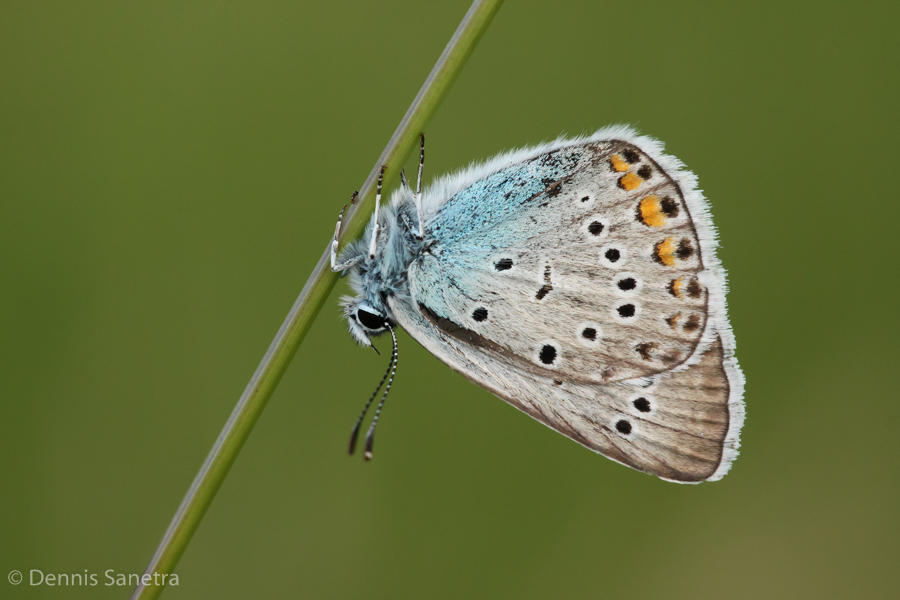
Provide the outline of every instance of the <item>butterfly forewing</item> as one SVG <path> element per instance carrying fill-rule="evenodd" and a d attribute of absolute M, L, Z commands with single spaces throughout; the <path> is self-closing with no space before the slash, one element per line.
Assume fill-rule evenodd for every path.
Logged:
<path fill-rule="evenodd" d="M 444 203 L 427 225 L 434 244 L 411 269 L 410 290 L 419 310 L 440 330 L 492 349 L 500 361 L 561 381 L 607 383 L 656 374 L 679 366 L 693 354 L 707 325 L 707 293 L 699 241 L 679 185 L 655 162 L 634 144 L 613 140 L 569 146 L 509 166 L 478 181 Z"/>

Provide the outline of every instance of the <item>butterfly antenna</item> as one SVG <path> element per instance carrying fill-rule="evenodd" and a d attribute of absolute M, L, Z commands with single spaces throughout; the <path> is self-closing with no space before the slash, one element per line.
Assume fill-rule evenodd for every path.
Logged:
<path fill-rule="evenodd" d="M 386 166 L 382 166 L 378 177 L 377 184 L 375 213 L 375 221 L 369 251 L 369 258 L 374 260 L 380 230 L 379 219 L 380 205 L 382 190 L 383 178 L 386 170 Z"/>
<path fill-rule="evenodd" d="M 425 136 L 423 132 L 420 136 L 420 161 L 418 171 L 416 196 L 415 197 L 415 203 L 417 214 L 419 227 L 418 238 L 421 240 L 424 236 L 424 213 L 422 203 L 422 181 L 425 157 Z"/>
<path fill-rule="evenodd" d="M 354 452 L 361 425 L 369 408 L 380 390 L 394 369 L 394 357 L 393 355 L 385 373 L 382 379 L 365 405 L 360 415 L 353 428 L 349 444 L 349 453 L 351 456 Z"/>
<path fill-rule="evenodd" d="M 374 435 L 378 420 L 389 392 L 395 376 L 398 362 L 397 339 L 393 328 L 389 327 L 393 343 L 393 349 L 390 367 L 390 377 L 384 390 L 383 395 L 374 416 L 366 437 L 365 457 L 366 461 L 371 460 L 374 440 Z"/>

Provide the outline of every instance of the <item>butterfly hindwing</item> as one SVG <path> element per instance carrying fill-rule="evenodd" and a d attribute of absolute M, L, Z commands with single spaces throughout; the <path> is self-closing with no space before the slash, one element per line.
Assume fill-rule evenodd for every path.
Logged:
<path fill-rule="evenodd" d="M 738 391 L 733 388 L 742 384 L 741 380 L 733 381 L 734 374 L 721 338 L 717 337 L 698 360 L 685 369 L 632 380 L 607 384 L 568 382 L 539 374 L 522 364 L 513 363 L 495 348 L 444 330 L 408 303 L 397 302 L 392 308 L 401 326 L 441 360 L 468 378 L 544 424 L 589 448 L 625 465 L 672 481 L 693 482 L 718 479 L 726 473 L 736 453 L 739 427 L 743 414 Z"/>

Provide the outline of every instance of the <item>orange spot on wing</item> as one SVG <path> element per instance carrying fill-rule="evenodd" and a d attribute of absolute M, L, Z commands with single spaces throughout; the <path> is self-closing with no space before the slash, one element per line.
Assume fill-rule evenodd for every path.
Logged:
<path fill-rule="evenodd" d="M 613 154 L 610 158 L 610 162 L 612 167 L 615 171 L 620 172 L 626 171 L 630 168 L 630 164 L 626 161 L 618 154 Z"/>
<path fill-rule="evenodd" d="M 681 290 L 683 286 L 683 277 L 679 277 L 671 281 L 669 289 L 672 295 L 678 298 L 684 298 Z"/>
<path fill-rule="evenodd" d="M 619 186 L 627 191 L 632 191 L 639 188 L 643 180 L 642 178 L 634 173 L 628 173 L 619 179 Z"/>
<path fill-rule="evenodd" d="M 654 252 L 654 258 L 659 262 L 665 266 L 675 266 L 675 259 L 674 255 L 676 250 L 675 238 L 669 237 L 664 240 L 656 244 Z"/>
<path fill-rule="evenodd" d="M 641 221 L 646 225 L 659 228 L 665 226 L 667 221 L 666 217 L 662 210 L 662 206 L 658 197 L 654 195 L 649 195 L 640 201 L 639 208 Z"/>

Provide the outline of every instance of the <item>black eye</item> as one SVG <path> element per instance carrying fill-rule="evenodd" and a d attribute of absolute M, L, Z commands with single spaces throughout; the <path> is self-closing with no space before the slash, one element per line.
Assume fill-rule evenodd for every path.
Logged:
<path fill-rule="evenodd" d="M 383 329 L 386 325 L 386 320 L 381 316 L 361 309 L 357 309 L 357 319 L 362 325 L 368 329 L 374 330 Z"/>

